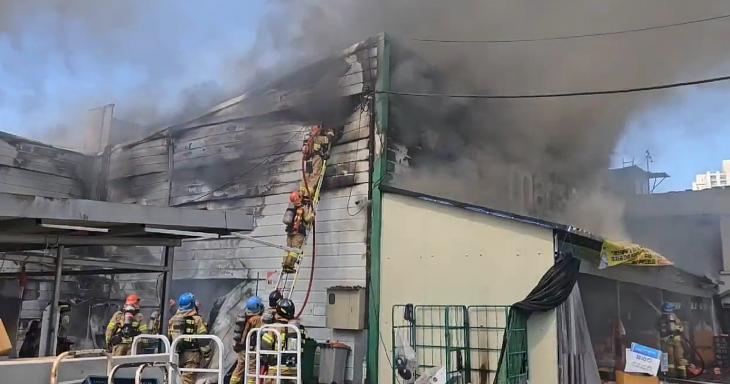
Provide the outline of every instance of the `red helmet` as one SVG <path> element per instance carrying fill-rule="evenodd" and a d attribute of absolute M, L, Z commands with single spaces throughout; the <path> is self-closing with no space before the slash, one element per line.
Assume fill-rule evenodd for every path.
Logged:
<path fill-rule="evenodd" d="M 132 294 L 128 296 L 125 302 L 125 305 L 131 305 L 139 308 L 140 300 L 139 296 L 135 294 Z"/>
<path fill-rule="evenodd" d="M 301 204 L 303 199 L 300 191 L 293 191 L 290 195 L 290 202 L 294 204 Z"/>

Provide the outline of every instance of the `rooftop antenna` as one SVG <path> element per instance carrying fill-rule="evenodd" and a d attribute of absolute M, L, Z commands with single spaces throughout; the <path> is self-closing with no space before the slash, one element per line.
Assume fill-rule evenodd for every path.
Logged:
<path fill-rule="evenodd" d="M 652 158 L 649 150 L 647 149 L 645 153 L 644 159 L 645 159 L 647 178 L 647 194 L 651 194 L 658 184 L 652 187 L 651 182 L 650 164 L 653 163 L 653 158 Z"/>

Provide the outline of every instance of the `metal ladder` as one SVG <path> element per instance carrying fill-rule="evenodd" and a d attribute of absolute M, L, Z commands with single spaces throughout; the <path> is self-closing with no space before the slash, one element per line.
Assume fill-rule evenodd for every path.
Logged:
<path fill-rule="evenodd" d="M 277 384 L 281 384 L 282 380 L 291 380 L 298 384 L 301 383 L 302 334 L 300 329 L 296 326 L 291 324 L 266 324 L 261 327 L 252 329 L 248 334 L 246 338 L 246 354 L 244 376 L 244 383 L 248 383 L 251 378 L 257 383 L 261 383 L 263 379 L 275 379 Z M 288 375 L 282 374 L 282 362 L 285 357 L 296 356 L 296 373 L 293 375 Z M 276 356 L 276 373 L 273 375 L 268 374 L 268 370 L 264 373 L 261 360 L 261 356 L 272 357 Z M 288 332 L 293 331 L 297 336 L 297 342 L 292 345 L 288 345 L 287 349 L 283 350 L 284 339 L 277 328 L 286 328 Z M 262 333 L 273 333 L 275 337 L 275 350 L 261 350 Z M 256 367 L 253 377 L 251 377 L 250 370 L 251 357 L 255 361 Z M 252 338 L 256 341 L 256 345 L 252 347 L 251 342 Z M 263 367 L 269 368 L 265 364 Z"/>
<path fill-rule="evenodd" d="M 251 236 L 238 233 L 230 233 L 235 237 L 270 246 L 280 249 L 284 251 L 293 252 L 301 256 L 297 262 L 294 273 L 284 273 L 283 268 L 279 270 L 276 282 L 275 289 L 281 291 L 284 298 L 291 299 L 298 277 L 302 260 L 303 249 L 307 246 L 310 233 L 314 224 L 310 224 L 307 229 L 308 231 L 303 244 L 302 249 L 288 247 L 271 242 L 255 238 Z M 323 163 L 319 178 L 312 201 L 312 209 L 316 214 L 320 198 L 320 193 L 327 167 L 328 160 L 323 160 Z M 332 144 L 330 142 L 327 151 L 331 151 Z M 315 221 L 317 220 L 315 215 Z"/>
<path fill-rule="evenodd" d="M 168 362 L 172 364 L 169 369 L 168 373 L 168 377 L 172 377 L 173 371 L 172 365 L 178 367 L 177 369 L 181 374 L 185 372 L 206 373 L 216 373 L 218 377 L 218 383 L 224 383 L 224 377 L 226 373 L 226 369 L 224 367 L 224 345 L 221 339 L 214 335 L 180 335 L 173 340 L 170 346 L 169 353 L 170 357 Z M 212 340 L 217 344 L 218 362 L 218 368 L 179 368 L 179 357 L 176 351 L 178 343 L 185 339 Z"/>
<path fill-rule="evenodd" d="M 307 234 L 304 240 L 299 258 L 295 266 L 295 273 L 284 273 L 283 267 L 279 272 L 275 289 L 281 291 L 284 298 L 291 299 L 297 282 L 303 258 L 303 251 L 307 245 L 311 233 L 314 226 L 314 222 L 307 226 Z M 311 205 L 313 212 L 317 213 L 320 199 L 320 193 L 325 175 L 328 160 L 324 160 L 317 185 L 314 192 Z M 331 143 L 327 150 L 329 152 L 331 148 Z M 313 221 L 317 220 L 316 215 Z"/>

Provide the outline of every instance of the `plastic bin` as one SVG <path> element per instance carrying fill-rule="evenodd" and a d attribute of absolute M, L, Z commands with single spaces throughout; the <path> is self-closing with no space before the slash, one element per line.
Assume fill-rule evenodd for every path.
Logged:
<path fill-rule="evenodd" d="M 314 373 L 316 352 L 318 347 L 318 343 L 313 339 L 310 338 L 306 339 L 302 348 L 301 365 L 300 364 L 301 372 L 301 377 L 303 384 L 312 384 L 316 383 Z"/>
<path fill-rule="evenodd" d="M 348 357 L 351 350 L 351 348 L 345 344 L 337 342 L 330 342 L 321 346 L 318 382 L 321 384 L 344 384 Z"/>

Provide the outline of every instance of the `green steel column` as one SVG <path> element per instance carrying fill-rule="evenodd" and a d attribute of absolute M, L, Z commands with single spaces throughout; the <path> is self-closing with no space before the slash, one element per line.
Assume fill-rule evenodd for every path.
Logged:
<path fill-rule="evenodd" d="M 373 176 L 372 209 L 372 222 L 370 265 L 370 282 L 368 344 L 367 369 L 367 377 L 370 383 L 378 383 L 378 361 L 380 342 L 380 331 L 379 327 L 380 313 L 380 270 L 381 248 L 382 208 L 382 192 L 379 185 L 385 177 L 387 170 L 387 141 L 375 139 L 375 143 L 382 143 L 375 156 Z M 388 94 L 384 93 L 390 89 L 390 48 L 386 34 L 382 33 L 378 42 L 377 79 L 375 89 L 375 128 L 376 134 L 385 135 L 387 131 L 389 106 Z"/>

